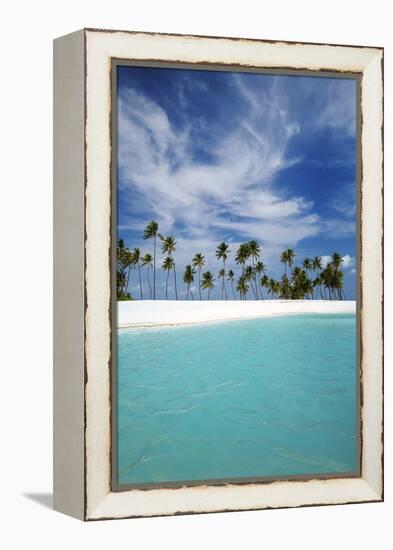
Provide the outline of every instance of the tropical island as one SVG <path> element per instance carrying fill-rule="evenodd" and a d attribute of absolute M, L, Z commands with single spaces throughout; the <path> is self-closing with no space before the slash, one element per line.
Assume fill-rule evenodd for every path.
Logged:
<path fill-rule="evenodd" d="M 356 297 L 357 79 L 238 72 L 125 66 L 117 66 L 116 225 L 111 248 L 117 256 L 117 304 L 111 310 L 112 341 L 116 347 L 116 386 L 117 480 L 120 485 L 177 482 L 182 486 L 192 481 L 274 478 L 302 475 L 312 479 L 327 475 L 358 475 L 358 393 L 357 340 L 359 332 Z"/>
<path fill-rule="evenodd" d="M 330 260 L 324 264 L 321 256 L 303 259 L 298 266 L 295 262 L 297 253 L 290 247 L 281 253 L 280 260 L 285 270 L 279 279 L 268 275 L 268 268 L 262 260 L 262 244 L 255 239 L 240 244 L 234 252 L 228 243 L 222 242 L 216 246 L 215 256 L 222 266 L 218 270 L 206 269 L 207 265 L 205 255 L 198 251 L 182 269 L 180 282 L 176 256 L 176 239 L 173 235 L 165 236 L 159 232 L 159 224 L 153 219 L 146 226 L 142 236 L 145 241 L 152 241 L 151 251 L 144 253 L 138 247 L 132 248 L 127 247 L 123 239 L 119 239 L 117 245 L 117 297 L 118 301 L 139 300 L 156 300 L 156 275 L 158 268 L 165 272 L 165 299 L 179 299 L 178 286 L 183 284 L 186 290 L 186 300 L 210 300 L 210 293 L 215 286 L 219 286 L 221 300 L 263 300 L 267 297 L 271 299 L 292 300 L 345 300 L 344 285 L 344 275 L 341 269 L 343 258 L 338 252 L 333 252 Z M 138 295 L 132 295 L 128 288 L 132 277 L 137 279 L 139 290 Z M 227 269 L 227 264 L 230 254 L 234 254 L 235 263 L 238 269 Z M 169 294 L 170 277 L 173 283 L 173 296 Z"/>

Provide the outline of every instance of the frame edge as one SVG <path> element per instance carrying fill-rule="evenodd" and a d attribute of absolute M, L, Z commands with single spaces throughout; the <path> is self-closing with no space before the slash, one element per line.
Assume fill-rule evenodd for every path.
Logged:
<path fill-rule="evenodd" d="M 53 79 L 54 101 L 53 106 L 54 128 L 53 168 L 54 192 L 53 212 L 54 218 L 53 249 L 54 258 L 53 317 L 54 322 L 53 337 L 54 342 L 53 375 L 53 509 L 81 520 L 85 519 L 84 401 L 84 264 L 84 225 L 85 119 L 85 66 L 84 62 L 85 32 L 81 30 L 54 40 L 53 47 Z"/>

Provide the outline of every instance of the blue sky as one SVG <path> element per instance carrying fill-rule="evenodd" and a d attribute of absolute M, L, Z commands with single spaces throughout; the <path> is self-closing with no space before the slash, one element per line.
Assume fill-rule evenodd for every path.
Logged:
<path fill-rule="evenodd" d="M 356 83 L 354 79 L 136 67 L 118 66 L 118 237 L 124 239 L 129 248 L 140 247 L 142 252 L 151 252 L 152 244 L 142 240 L 143 229 L 150 219 L 158 220 L 161 234 L 175 236 L 178 244 L 175 259 L 180 280 L 185 264 L 190 263 L 195 252 L 202 252 L 208 261 L 205 268 L 217 273 L 222 265 L 215 258 L 216 245 L 223 241 L 229 243 L 231 252 L 227 268 L 235 268 L 234 257 L 238 243 L 253 239 L 259 240 L 262 246 L 261 260 L 267 265 L 269 276 L 278 277 L 284 272 L 279 260 L 282 249 L 295 248 L 299 264 L 306 257 L 327 256 L 336 251 L 344 256 L 345 291 L 348 298 L 355 299 L 356 135 Z M 164 298 L 164 275 L 160 274 L 157 280 L 157 298 Z M 132 295 L 138 296 L 135 276 L 130 284 Z M 210 298 L 220 297 L 219 281 Z M 178 295 L 185 298 L 183 286 Z M 173 298 L 173 283 L 169 290 Z"/>

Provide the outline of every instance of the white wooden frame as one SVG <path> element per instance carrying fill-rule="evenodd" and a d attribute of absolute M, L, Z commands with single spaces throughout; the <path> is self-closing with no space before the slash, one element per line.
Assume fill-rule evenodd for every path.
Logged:
<path fill-rule="evenodd" d="M 55 182 L 55 258 L 54 473 L 54 507 L 58 510 L 84 520 L 271 508 L 378 501 L 383 499 L 383 233 L 383 50 L 378 48 L 276 42 L 267 41 L 93 30 L 86 29 L 57 39 L 54 46 Z M 361 426 L 361 477 L 353 478 L 280 481 L 219 486 L 200 486 L 111 492 L 111 453 L 110 376 L 111 342 L 110 312 L 111 304 L 110 260 L 111 256 L 111 150 L 110 127 L 111 105 L 111 62 L 113 58 L 124 59 L 225 65 L 241 67 L 337 71 L 361 73 L 361 143 L 362 147 L 361 208 L 361 375 L 362 379 Z"/>

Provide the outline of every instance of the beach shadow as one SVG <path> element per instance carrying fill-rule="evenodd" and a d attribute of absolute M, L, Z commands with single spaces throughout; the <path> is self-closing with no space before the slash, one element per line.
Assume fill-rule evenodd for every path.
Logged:
<path fill-rule="evenodd" d="M 24 497 L 34 501 L 46 508 L 48 508 L 52 509 L 53 507 L 53 494 L 51 493 L 24 493 L 23 495 Z"/>

